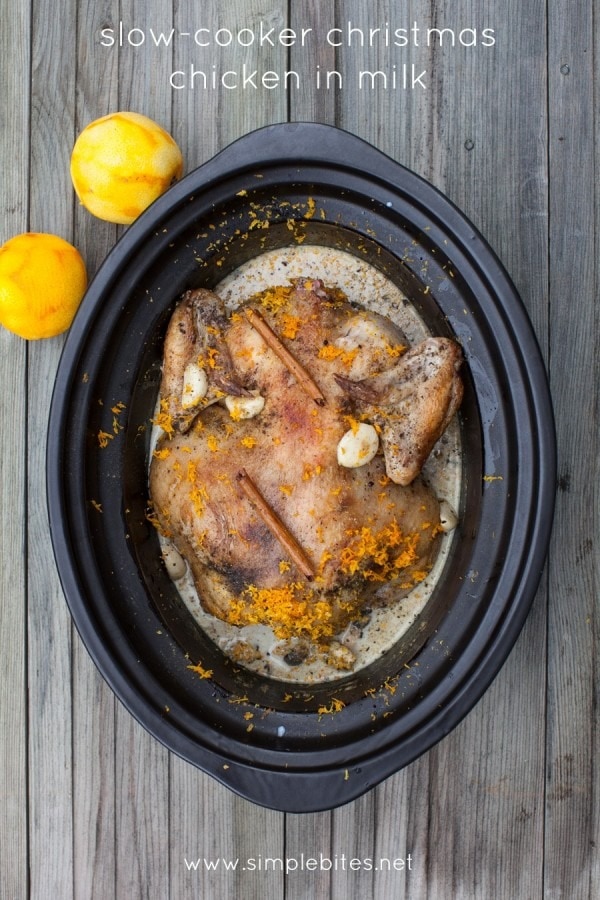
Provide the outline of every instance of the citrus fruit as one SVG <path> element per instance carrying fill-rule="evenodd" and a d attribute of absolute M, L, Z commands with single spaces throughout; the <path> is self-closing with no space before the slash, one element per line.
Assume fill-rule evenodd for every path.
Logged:
<path fill-rule="evenodd" d="M 56 336 L 69 328 L 87 286 L 87 276 L 84 262 L 77 249 L 65 240 L 53 234 L 43 233 L 23 233 L 8 240 L 0 249 L 0 324 L 21 337 L 32 340 Z"/>
<path fill-rule="evenodd" d="M 115 223 L 130 224 L 175 181 L 181 177 L 183 170 L 182 153 L 173 138 L 153 120 L 136 112 L 120 111 L 100 118 L 87 125 L 76 140 L 71 156 L 70 169 L 72 181 L 79 200 L 87 210 L 98 218 Z"/>

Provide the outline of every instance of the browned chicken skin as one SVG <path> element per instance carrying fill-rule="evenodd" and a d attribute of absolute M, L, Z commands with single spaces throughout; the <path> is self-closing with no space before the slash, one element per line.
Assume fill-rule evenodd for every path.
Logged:
<path fill-rule="evenodd" d="M 459 404 L 462 390 L 457 373 L 461 350 L 450 340 L 433 338 L 408 351 L 403 334 L 387 319 L 353 307 L 337 291 L 326 291 L 320 281 L 300 279 L 288 287 L 266 291 L 228 317 L 218 296 L 206 290 L 188 292 L 175 310 L 166 335 L 159 421 L 167 431 L 157 444 L 150 472 L 150 495 L 162 532 L 170 537 L 190 567 L 205 610 L 235 625 L 266 624 L 281 638 L 302 637 L 323 644 L 359 615 L 381 585 L 392 581 L 405 593 L 428 574 L 439 543 L 439 502 L 416 474 Z M 366 464 L 350 469 L 338 463 L 337 446 L 345 432 L 356 432 L 361 421 L 371 422 L 380 433 L 380 449 Z M 246 307 L 256 310 L 319 388 L 325 403 L 316 402 L 257 330 L 246 313 Z M 302 572 L 239 481 L 243 471 L 310 563 L 309 572 Z M 260 410 L 250 418 L 243 417 L 249 408 Z M 207 378 L 199 389 L 198 370 Z"/>
<path fill-rule="evenodd" d="M 358 411 L 381 428 L 381 439 L 388 476 L 397 484 L 408 485 L 417 477 L 435 444 L 447 428 L 462 400 L 463 386 L 458 374 L 462 359 L 461 349 L 454 341 L 442 338 L 429 338 L 406 352 L 393 368 L 358 382 L 336 375 L 337 382 L 354 400 Z"/>

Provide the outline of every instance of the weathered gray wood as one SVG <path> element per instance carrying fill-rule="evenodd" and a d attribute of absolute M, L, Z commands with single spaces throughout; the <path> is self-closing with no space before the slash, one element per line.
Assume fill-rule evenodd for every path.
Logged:
<path fill-rule="evenodd" d="M 599 762 L 600 756 L 600 723 L 596 708 L 596 713 L 591 737 L 592 745 L 590 756 L 589 784 L 585 787 L 593 799 L 590 829 L 591 834 L 589 851 L 590 855 L 590 891 L 596 885 L 600 884 L 600 853 L 598 849 L 600 842 Z M 588 626 L 600 620 L 600 554 L 597 547 L 590 552 L 583 565 L 590 572 L 591 596 L 596 598 L 592 618 L 585 620 Z M 591 677 L 596 679 L 594 690 L 596 698 L 599 680 L 598 671 L 598 655 L 600 651 L 600 637 L 597 628 L 585 639 L 591 641 L 587 664 L 591 669 Z M 597 450 L 594 477 L 595 492 L 591 497 L 593 523 L 593 530 L 596 535 L 600 529 L 600 480 L 599 475 L 600 463 Z M 593 34 L 595 67 L 593 72 L 595 86 L 594 95 L 597 99 L 600 79 L 600 69 L 598 65 L 598 53 L 600 46 L 600 18 L 595 13 Z M 600 119 L 596 109 L 591 109 L 590 113 L 593 123 L 593 141 L 595 152 L 595 172 L 600 171 Z M 600 188 L 597 176 L 595 181 L 594 230 L 596 235 L 600 234 Z M 596 359 L 596 372 L 594 382 L 597 393 L 600 380 L 600 366 L 595 349 L 600 338 L 597 313 L 595 320 L 594 346 L 591 357 Z M 597 308 L 600 286 L 598 280 L 598 270 L 596 266 L 594 293 L 594 304 Z M 573 726 L 565 717 L 561 723 L 562 729 L 568 733 Z M 596 392 L 596 435 L 600 429 L 598 423 L 598 397 Z M 558 827 L 553 833 L 557 846 L 559 840 Z M 592 447 L 597 442 L 592 436 Z M 566 558 L 564 565 L 568 565 Z"/>
<path fill-rule="evenodd" d="M 245 48 L 237 44 L 226 47 L 213 46 L 205 48 L 183 41 L 177 46 L 173 70 L 185 72 L 187 88 L 173 90 L 173 126 L 184 155 L 187 170 L 194 168 L 243 134 L 265 125 L 286 120 L 287 114 L 287 96 L 282 86 L 271 90 L 240 87 L 242 67 L 246 65 L 248 73 L 257 70 L 259 76 L 266 71 L 285 72 L 286 50 L 282 45 L 258 47 L 255 43 Z M 273 26 L 277 31 L 287 26 L 287 3 L 282 0 L 245 0 L 243 8 L 234 0 L 222 2 L 209 1 L 200 6 L 192 0 L 177 2 L 176 15 L 177 30 L 184 31 L 202 27 L 211 29 L 211 42 L 218 29 L 225 28 L 234 32 L 243 27 L 258 31 L 263 21 L 267 30 Z M 209 87 L 205 90 L 199 75 L 191 88 L 190 68 L 211 74 L 214 66 L 218 77 L 228 70 L 239 74 L 238 87 L 230 90 L 223 89 L 213 90 L 209 79 Z"/>
<path fill-rule="evenodd" d="M 377 793 L 372 791 L 352 803 L 333 811 L 332 816 L 332 848 L 334 856 L 339 858 L 342 867 L 332 873 L 331 894 L 332 900 L 341 900 L 346 897 L 355 900 L 365 897 L 374 897 L 374 872 L 364 865 L 365 859 L 374 859 L 375 841 L 375 824 L 377 817 Z M 352 870 L 351 860 L 359 860 L 361 865 Z"/>
<path fill-rule="evenodd" d="M 116 897 L 149 898 L 168 896 L 169 890 L 169 791 L 168 774 L 169 764 L 168 751 L 149 736 L 119 704 L 115 734 L 116 827 L 114 855 Z"/>
<path fill-rule="evenodd" d="M 23 450 L 26 433 L 26 346 L 24 341 L 2 329 L 0 337 L 0 433 L 5 447 L 11 446 L 12 450 L 4 454 L 0 464 L 0 495 L 4 512 L 0 532 L 0 657 L 3 661 L 3 672 L 0 681 L 0 790 L 2 812 L 0 818 L 0 895 L 20 900 L 26 896 L 28 876 L 27 793 L 27 706 L 26 618 L 27 614 L 25 551 L 26 512 L 25 507 L 26 462 Z M 0 2 L 0 59 L 10 59 L 11 66 L 2 70 L 4 100 L 0 107 L 0 169 L 11 176 L 3 178 L 3 195 L 0 243 L 27 229 L 29 136 L 28 125 L 29 104 L 26 89 L 30 58 L 30 11 L 22 8 L 9 16 L 10 4 Z"/>
<path fill-rule="evenodd" d="M 540 851 L 543 838 L 543 779 L 541 771 L 543 752 L 543 681 L 536 668 L 528 666 L 528 658 L 536 641 L 535 630 L 545 619 L 541 602 L 534 611 L 525 631 L 501 674 L 466 721 L 429 754 L 430 772 L 430 805 L 428 882 L 441 892 L 442 888 L 461 898 L 500 896 L 528 897 L 542 896 L 543 875 Z"/>
<path fill-rule="evenodd" d="M 208 776 L 194 769 L 188 764 L 171 756 L 170 821 L 170 887 L 173 896 L 186 900 L 198 897 L 209 897 L 213 900 L 227 900 L 231 897 L 242 896 L 251 900 L 260 900 L 265 896 L 283 896 L 284 876 L 279 864 L 268 861 L 284 859 L 283 814 L 258 807 L 232 794 Z"/>
<path fill-rule="evenodd" d="M 17 898 L 25 897 L 27 881 L 27 776 L 26 654 L 25 641 L 27 604 L 26 600 L 25 535 L 24 495 L 25 491 L 25 462 L 22 452 L 3 460 L 0 470 L 0 494 L 4 505 L 13 510 L 0 532 L 0 652 L 5 663 L 0 689 L 0 794 L 2 798 L 3 812 L 0 824 L 0 894 Z M 0 376 L 7 388 L 0 401 L 1 434 L 5 440 L 23 444 L 26 419 L 26 352 L 24 343 L 17 337 L 4 332 L 0 337 Z M 24 225 L 17 225 L 18 232 L 26 229 Z M 11 221 L 16 224 L 18 220 L 15 216 Z"/>
<path fill-rule="evenodd" d="M 119 53 L 100 44 L 100 32 L 102 28 L 115 27 L 119 16 L 119 0 L 105 0 L 101 3 L 96 3 L 91 0 L 81 0 L 78 4 L 77 27 L 77 44 L 76 115 L 73 139 L 92 121 L 117 109 L 119 104 Z M 116 226 L 92 216 L 77 200 L 73 193 L 77 245 L 85 258 L 89 279 L 93 277 L 117 238 Z"/>
<path fill-rule="evenodd" d="M 598 455 L 600 370 L 598 364 L 598 261 L 594 225 L 599 226 L 598 150 L 592 151 L 598 120 L 594 81 L 598 86 L 598 68 L 593 69 L 594 3 L 582 3 L 566 18 L 557 2 L 550 6 L 548 63 L 550 94 L 549 156 L 550 160 L 550 306 L 552 313 L 550 335 L 550 370 L 558 424 L 559 458 L 559 493 L 550 564 L 549 666 L 546 777 L 545 881 L 549 897 L 593 897 L 598 891 L 599 878 L 598 765 L 598 639 L 596 627 L 599 595 L 597 532 L 600 505 L 598 501 L 599 460 Z"/>
<path fill-rule="evenodd" d="M 63 341 L 59 338 L 30 344 L 28 374 L 28 537 L 29 779 L 30 883 L 33 896 L 59 896 L 68 900 L 73 890 L 73 836 L 72 779 L 71 622 L 54 569 L 45 502 L 45 454 L 48 411 L 54 377 Z M 59 11 L 52 3 L 40 2 L 33 7 L 32 49 L 30 195 L 30 228 L 35 231 L 50 231 L 73 240 L 72 194 L 68 166 L 73 134 L 75 94 L 75 3 L 63 3 Z"/>
<path fill-rule="evenodd" d="M 75 897 L 93 900 L 116 900 L 115 855 L 116 826 L 115 803 L 115 698 L 97 671 L 79 637 L 75 634 L 72 653 L 73 691 L 73 814 L 76 825 L 73 837 L 74 870 L 73 875 Z M 117 109 L 118 58 L 101 47 L 97 39 L 99 29 L 118 19 L 118 3 L 109 1 L 103 4 L 85 2 L 78 5 L 77 32 L 77 98 L 75 128 L 75 136 L 91 121 Z M 115 226 L 98 220 L 74 200 L 76 243 L 86 262 L 89 278 L 93 276 L 116 240 L 117 230 Z M 77 823 L 88 823 L 83 827 L 77 827 Z"/>
<path fill-rule="evenodd" d="M 430 865 L 428 841 L 431 791 L 430 786 L 429 759 L 427 754 L 387 781 L 377 789 L 377 815 L 375 825 L 374 857 L 377 868 L 374 878 L 374 896 L 409 896 L 415 900 L 431 896 L 433 892 L 428 893 L 430 881 Z"/>
<path fill-rule="evenodd" d="M 335 4 L 323 4 L 315 3 L 310 0 L 298 0 L 290 5 L 290 26 L 297 35 L 297 42 L 290 48 L 289 59 L 291 69 L 301 73 L 300 88 L 289 93 L 289 117 L 291 121 L 310 121 L 335 125 L 336 107 L 339 92 L 337 76 L 328 74 L 336 71 L 336 50 L 327 40 L 330 29 L 335 27 Z M 310 29 L 303 38 L 303 31 Z"/>
<path fill-rule="evenodd" d="M 329 897 L 333 875 L 332 814 L 331 812 L 300 815 L 290 814 L 286 816 L 285 846 L 286 856 L 292 861 L 286 883 L 286 897 L 290 900 L 301 900 L 306 897 Z M 318 861 L 318 868 L 311 870 L 300 870 L 300 861 L 310 858 Z M 298 869 L 294 868 L 298 861 Z"/>
<path fill-rule="evenodd" d="M 73 650 L 73 812 L 76 825 L 73 837 L 73 877 L 76 897 L 98 900 L 111 900 L 115 895 L 115 703 L 114 697 L 97 672 L 79 638 L 75 636 Z"/>
<path fill-rule="evenodd" d="M 306 0 L 145 3 L 35 0 L 28 9 L 0 0 L 1 160 L 4 173 L 1 240 L 27 228 L 57 232 L 80 246 L 92 275 L 116 239 L 119 229 L 95 219 L 74 202 L 67 165 L 75 133 L 90 120 L 119 107 L 143 111 L 173 131 L 190 170 L 247 130 L 287 118 L 334 122 L 362 136 L 440 187 L 465 210 L 502 258 L 524 299 L 549 364 L 558 418 L 560 489 L 549 569 L 519 641 L 492 687 L 460 726 L 426 755 L 356 802 L 330 813 L 289 816 L 256 808 L 156 744 L 112 697 L 73 631 L 53 566 L 45 510 L 44 463 L 47 411 L 62 338 L 29 345 L 1 332 L 0 427 L 8 447 L 0 463 L 2 498 L 0 648 L 4 665 L 0 693 L 0 894 L 13 898 L 209 897 L 378 898 L 594 897 L 600 877 L 599 856 L 597 676 L 598 554 L 593 539 L 598 530 L 598 291 L 594 228 L 600 231 L 599 128 L 592 91 L 600 25 L 589 0 L 567 11 L 557 0 L 499 4 L 426 0 L 316 3 Z M 126 26 L 159 30 L 255 26 L 263 19 L 278 26 L 311 27 L 320 40 L 292 48 L 202 49 L 182 41 L 170 47 L 101 48 L 98 28 L 118 25 L 120 17 Z M 416 20 L 420 27 L 495 27 L 496 48 L 395 51 L 384 48 L 331 48 L 323 39 L 329 27 L 409 26 Z M 245 60 L 250 67 L 301 72 L 301 90 L 175 90 L 168 85 L 169 72 L 191 66 L 238 68 Z M 428 90 L 357 89 L 358 69 L 378 70 L 407 61 L 427 70 Z M 248 860 L 299 859 L 302 854 L 339 861 L 336 868 L 313 872 L 243 871 Z M 411 869 L 347 871 L 340 860 L 408 859 Z M 316 67 L 343 75 L 343 90 L 316 88 Z M 209 873 L 204 861 L 239 860 L 236 870 Z M 201 860 L 196 872 L 185 863 Z"/>

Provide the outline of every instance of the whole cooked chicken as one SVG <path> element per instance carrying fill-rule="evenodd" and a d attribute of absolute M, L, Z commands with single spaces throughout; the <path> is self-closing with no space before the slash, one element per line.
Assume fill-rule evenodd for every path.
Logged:
<path fill-rule="evenodd" d="M 267 289 L 228 314 L 218 295 L 203 289 L 188 291 L 176 307 L 167 330 L 157 424 L 163 427 L 150 466 L 150 498 L 162 533 L 173 542 L 190 567 L 201 603 L 208 612 L 232 625 L 267 624 L 279 639 L 300 638 L 324 647 L 350 622 L 359 619 L 382 585 L 392 582 L 404 593 L 425 578 L 436 556 L 441 531 L 439 502 L 419 476 L 422 465 L 462 401 L 461 350 L 453 340 L 432 337 L 409 349 L 403 334 L 389 319 L 350 304 L 342 293 L 316 279 L 302 278 L 280 287 Z"/>

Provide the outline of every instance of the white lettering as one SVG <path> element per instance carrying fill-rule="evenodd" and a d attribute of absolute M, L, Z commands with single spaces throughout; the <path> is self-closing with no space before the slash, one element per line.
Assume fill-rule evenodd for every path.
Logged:
<path fill-rule="evenodd" d="M 276 72 L 268 71 L 263 74 L 261 81 L 263 85 L 266 89 L 271 90 L 275 88 L 279 85 L 279 76 Z M 254 87 L 257 85 L 253 85 Z"/>
<path fill-rule="evenodd" d="M 216 44 L 221 47 L 229 46 L 233 41 L 233 37 L 232 33 L 229 29 L 223 28 L 219 28 L 215 33 L 214 39 Z M 222 34 L 223 38 L 220 38 Z"/>
<path fill-rule="evenodd" d="M 243 28 L 238 32 L 237 39 L 239 44 L 244 47 L 251 47 L 255 40 L 255 35 L 253 31 L 249 28 Z M 242 37 L 244 35 L 248 35 L 248 40 L 243 40 Z"/>
<path fill-rule="evenodd" d="M 237 79 L 237 72 L 229 70 L 223 73 L 221 77 L 221 83 L 224 88 L 228 90 L 232 90 L 237 88 L 238 84 Z M 231 85 L 227 83 L 226 78 L 231 75 L 234 79 L 234 81 Z"/>
<path fill-rule="evenodd" d="M 364 32 L 358 27 L 353 27 L 350 21 L 348 23 L 348 31 L 347 46 L 350 47 L 353 45 L 352 37 L 355 33 L 360 37 L 359 46 L 364 46 Z"/>
<path fill-rule="evenodd" d="M 114 29 L 110 28 L 105 28 L 101 30 L 101 36 L 102 40 L 100 42 L 102 46 L 106 47 L 110 47 L 115 44 Z"/>
<path fill-rule="evenodd" d="M 409 44 L 407 29 L 403 28 L 395 29 L 394 36 L 394 45 L 398 47 L 405 47 Z"/>
<path fill-rule="evenodd" d="M 365 79 L 370 79 L 370 88 L 374 89 L 376 85 L 376 79 L 382 78 L 381 85 L 385 90 L 387 87 L 387 74 L 380 70 L 374 72 L 362 70 L 359 73 L 359 89 L 362 91 Z"/>
<path fill-rule="evenodd" d="M 244 62 L 240 70 L 227 70 L 222 73 L 218 71 L 216 64 L 212 66 L 211 71 L 196 69 L 192 63 L 188 71 L 180 70 L 173 71 L 169 78 L 170 86 L 178 91 L 184 88 L 194 89 L 196 88 L 217 90 L 221 87 L 229 91 L 237 89 L 248 90 L 257 90 L 261 87 L 266 90 L 300 88 L 300 74 L 294 70 L 287 70 L 281 73 L 271 70 L 261 73 L 256 69 L 250 69 Z"/>
<path fill-rule="evenodd" d="M 245 89 L 250 86 L 257 90 L 257 85 L 255 79 L 257 74 L 257 70 L 254 70 L 248 74 L 245 63 L 242 68 L 243 76 L 242 88 Z"/>
<path fill-rule="evenodd" d="M 301 853 L 299 857 L 268 857 L 248 858 L 242 866 L 242 871 L 278 871 L 288 874 L 292 872 L 303 871 L 311 872 L 346 871 L 383 872 L 412 870 L 412 857 L 410 853 L 404 858 L 379 857 L 377 861 L 370 857 L 359 858 L 355 857 L 348 857 L 343 853 L 330 858 L 319 853 L 319 858 Z M 184 857 L 184 863 L 187 870 L 196 872 L 204 866 L 204 871 L 215 872 L 221 869 L 228 871 L 237 871 L 240 862 L 238 858 L 229 859 L 222 857 L 214 859 L 188 859 Z"/>
<path fill-rule="evenodd" d="M 437 36 L 439 40 L 439 47 L 443 46 L 444 40 L 444 35 L 450 35 L 450 42 L 453 47 L 455 44 L 455 35 L 453 30 L 449 28 L 431 28 L 427 30 L 427 45 L 431 46 L 431 38 Z"/>
<path fill-rule="evenodd" d="M 265 862 L 264 870 L 268 871 L 270 867 L 274 872 L 278 869 L 283 872 L 284 867 L 283 858 L 264 857 L 264 864 Z"/>
<path fill-rule="evenodd" d="M 334 88 L 342 89 L 342 76 L 340 72 L 335 70 L 328 70 L 323 74 L 317 64 L 316 71 L 316 88 L 321 89 L 323 85 L 322 84 L 323 77 L 325 82 L 324 87 L 328 90 L 333 87 Z"/>
<path fill-rule="evenodd" d="M 279 42 L 282 46 L 287 47 L 291 47 L 295 45 L 297 37 L 296 33 L 293 29 L 289 28 L 285 28 L 280 32 L 279 37 Z"/>
<path fill-rule="evenodd" d="M 150 30 L 150 34 L 154 43 L 157 47 L 164 43 L 164 46 L 169 46 L 172 42 L 175 33 L 175 29 L 173 27 L 168 35 L 162 32 L 155 33 L 151 27 Z"/>
<path fill-rule="evenodd" d="M 185 73 L 182 71 L 175 71 L 171 73 L 169 81 L 171 87 L 178 90 L 185 88 Z M 183 83 L 175 83 L 175 76 L 181 76 Z"/>
<path fill-rule="evenodd" d="M 184 858 L 184 862 L 189 872 L 190 871 L 196 871 L 199 867 L 200 863 L 200 859 L 195 860 L 187 860 L 187 858 Z"/>
<path fill-rule="evenodd" d="M 272 27 L 266 32 L 264 30 L 264 24 L 265 23 L 261 22 L 260 29 L 260 46 L 267 44 L 274 47 L 275 45 L 271 37 L 276 28 Z"/>
<path fill-rule="evenodd" d="M 210 33 L 209 29 L 205 28 L 199 28 L 194 34 L 194 41 L 198 46 L 205 47 L 210 46 L 210 40 L 201 41 L 199 36 L 202 34 L 206 34 L 209 35 Z"/>
<path fill-rule="evenodd" d="M 134 27 L 128 32 L 127 37 L 127 41 L 131 46 L 136 47 L 143 45 L 145 41 L 145 35 L 144 31 L 140 28 Z M 133 35 L 139 35 L 138 39 L 134 41 Z"/>
<path fill-rule="evenodd" d="M 477 33 L 476 29 L 470 28 L 466 28 L 461 30 L 459 34 L 459 41 L 461 45 L 466 47 L 473 46 L 477 46 Z"/>
<path fill-rule="evenodd" d="M 415 77 L 415 67 L 413 63 L 412 68 L 412 86 L 413 90 L 418 84 L 422 89 L 426 90 L 427 88 L 426 84 L 422 80 L 428 72 L 424 69 L 419 75 Z"/>
<path fill-rule="evenodd" d="M 373 71 L 361 70 L 358 77 L 358 84 L 359 90 L 369 89 L 374 90 L 379 88 L 383 90 L 414 89 L 418 86 L 425 90 L 427 86 L 424 80 L 428 70 L 423 70 L 418 74 L 414 63 L 410 67 L 405 62 L 399 70 L 394 64 L 388 72 L 380 70 Z"/>

